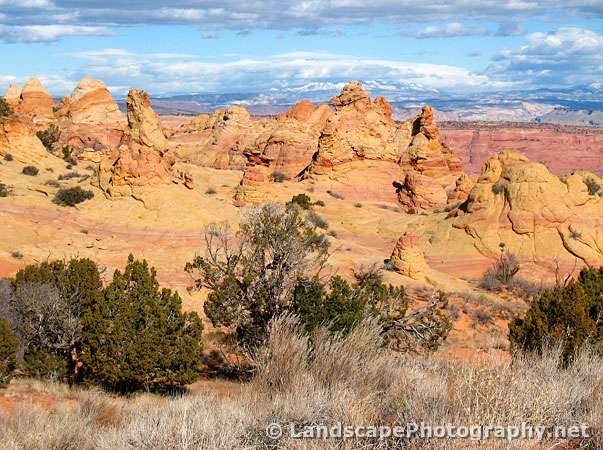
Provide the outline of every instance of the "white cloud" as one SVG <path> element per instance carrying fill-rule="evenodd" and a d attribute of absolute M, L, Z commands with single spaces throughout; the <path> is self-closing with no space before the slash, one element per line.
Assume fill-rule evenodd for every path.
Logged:
<path fill-rule="evenodd" d="M 433 90 L 474 90 L 503 88 L 509 84 L 493 81 L 487 76 L 456 66 L 393 61 L 384 59 L 363 58 L 326 52 L 293 52 L 275 55 L 264 58 L 241 57 L 223 62 L 218 62 L 175 56 L 170 59 L 159 57 L 155 54 L 134 54 L 114 49 L 107 49 L 102 51 L 73 54 L 86 59 L 86 65 L 78 71 L 78 77 L 88 74 L 102 79 L 109 85 L 129 86 L 142 85 L 155 94 L 165 94 L 199 92 L 267 92 L 271 90 L 290 90 L 305 86 L 316 86 L 316 90 L 324 90 L 326 86 L 339 86 L 352 79 L 371 80 L 376 89 L 394 91 L 399 86 Z"/>
<path fill-rule="evenodd" d="M 92 26 L 62 25 L 38 25 L 14 26 L 0 25 L 0 40 L 7 42 L 15 42 L 19 41 L 26 42 L 50 42 L 55 41 L 65 36 L 80 36 L 87 35 L 104 36 L 112 34 L 106 27 Z"/>
<path fill-rule="evenodd" d="M 495 58 L 497 62 L 491 67 L 490 72 L 513 77 L 520 77 L 540 79 L 547 79 L 548 82 L 561 85 L 584 84 L 596 81 L 603 76 L 603 36 L 590 30 L 574 27 L 566 27 L 553 31 L 532 33 L 526 36 L 526 43 L 517 49 L 505 49 L 499 52 Z"/>
<path fill-rule="evenodd" d="M 238 31 L 261 29 L 293 30 L 308 34 L 314 30 L 324 30 L 325 34 L 337 34 L 341 28 L 350 25 L 383 22 L 408 28 L 423 24 L 444 23 L 425 28 L 422 33 L 424 37 L 441 36 L 480 35 L 484 33 L 483 23 L 493 29 L 501 22 L 505 23 L 501 30 L 512 30 L 511 24 L 519 24 L 529 19 L 560 21 L 570 17 L 602 17 L 603 7 L 599 0 L 569 0 L 562 2 L 555 0 L 449 0 L 445 1 L 387 0 L 329 0 L 257 0 L 245 2 L 238 0 L 180 0 L 174 3 L 156 0 L 132 0 L 128 2 L 113 0 L 100 1 L 94 0 L 0 0 L 0 12 L 9 15 L 11 26 L 46 26 L 65 21 L 83 27 L 103 27 L 182 24 L 195 26 L 207 31 L 231 30 Z M 479 26 L 466 27 L 459 22 L 479 23 Z"/>
<path fill-rule="evenodd" d="M 435 38 L 458 37 L 464 36 L 485 35 L 489 33 L 488 29 L 483 27 L 470 27 L 458 22 L 454 22 L 439 26 L 430 26 L 420 31 L 415 35 L 419 38 Z"/>
<path fill-rule="evenodd" d="M 54 5 L 53 3 L 47 0 L 0 0 L 0 6 L 5 6 L 3 5 L 25 8 L 45 8 L 50 7 Z"/>

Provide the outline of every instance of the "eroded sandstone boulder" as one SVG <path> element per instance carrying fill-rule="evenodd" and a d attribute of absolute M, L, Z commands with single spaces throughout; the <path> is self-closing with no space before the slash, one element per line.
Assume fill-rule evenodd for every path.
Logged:
<path fill-rule="evenodd" d="M 21 95 L 22 87 L 16 84 L 10 84 L 5 91 L 4 98 L 10 107 L 14 109 L 18 104 L 20 100 Z"/>
<path fill-rule="evenodd" d="M 471 190 L 466 201 L 450 213 L 447 221 L 425 232 L 430 235 L 438 254 L 453 252 L 456 256 L 478 252 L 485 257 L 496 258 L 502 245 L 523 260 L 538 264 L 556 259 L 568 261 L 576 260 L 589 265 L 603 265 L 603 179 L 588 172 L 572 173 L 563 177 L 554 176 L 543 164 L 532 162 L 522 153 L 506 151 L 500 153 L 486 162 L 475 185 Z"/>
<path fill-rule="evenodd" d="M 37 137 L 34 130 L 26 123 L 12 117 L 0 120 L 0 156 L 3 157 L 8 154 L 12 155 L 14 160 L 25 164 L 34 164 L 38 162 L 49 155 L 42 143 Z"/>
<path fill-rule="evenodd" d="M 411 232 L 407 232 L 399 238 L 393 250 L 390 260 L 391 264 L 395 270 L 405 276 L 422 281 L 430 271 L 423 252 L 421 248 L 419 236 Z"/>
<path fill-rule="evenodd" d="M 55 116 L 53 110 L 53 99 L 44 88 L 39 79 L 35 78 L 31 78 L 25 84 L 21 90 L 19 100 L 14 107 L 15 114 L 24 120 L 31 121 L 35 127 L 43 128 L 55 121 Z"/>
<path fill-rule="evenodd" d="M 136 188 L 154 184 L 169 183 L 174 180 L 174 173 L 172 167 L 175 161 L 173 153 L 169 150 L 166 137 L 163 133 L 158 117 L 153 110 L 148 94 L 141 90 L 131 90 L 126 101 L 127 109 L 128 128 L 119 147 L 100 162 L 97 174 L 96 184 L 110 197 L 117 197 L 134 195 Z M 192 187 L 192 180 L 182 180 Z"/>
<path fill-rule="evenodd" d="M 398 196 L 398 200 L 404 211 L 414 213 L 426 211 L 438 208 L 442 208 L 446 206 L 448 202 L 447 194 L 442 185 L 433 179 L 418 172 L 411 171 L 406 173 L 404 179 L 401 183 L 393 182 Z"/>
<path fill-rule="evenodd" d="M 57 115 L 61 132 L 60 145 L 81 148 L 110 149 L 118 146 L 128 122 L 111 94 L 102 81 L 84 77 L 71 94 L 63 98 L 58 106 Z"/>
<path fill-rule="evenodd" d="M 426 106 L 418 116 L 399 124 L 393 121 L 391 107 L 385 98 L 379 96 L 373 101 L 359 83 L 353 82 L 346 85 L 339 96 L 331 99 L 330 103 L 336 111 L 326 122 L 318 141 L 318 150 L 305 172 L 306 177 L 326 176 L 343 185 L 340 189 L 348 191 L 355 200 L 399 202 L 406 211 L 417 211 L 445 206 L 447 201 L 447 190 L 453 188 L 454 182 L 462 172 L 460 161 L 454 152 L 440 141 L 438 129 L 433 118 L 433 110 Z M 369 187 L 365 180 L 370 180 Z M 367 186 L 364 190 L 359 188 Z"/>

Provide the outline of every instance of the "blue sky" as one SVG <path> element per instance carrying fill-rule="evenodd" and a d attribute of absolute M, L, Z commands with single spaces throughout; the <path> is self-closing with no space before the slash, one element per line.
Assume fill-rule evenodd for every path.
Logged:
<path fill-rule="evenodd" d="M 598 87 L 603 80 L 603 0 L 450 0 L 446 1 L 386 0 L 342 0 L 262 1 L 208 0 L 160 2 L 153 0 L 108 1 L 0 0 L 0 90 L 13 82 L 21 83 L 32 75 L 38 76 L 53 95 L 64 95 L 86 74 L 103 80 L 116 95 L 123 95 L 130 87 L 142 87 L 157 95 L 205 92 L 266 92 L 320 89 L 357 79 L 399 94 L 419 91 L 454 93 L 502 92 L 507 90 L 588 86 Z"/>

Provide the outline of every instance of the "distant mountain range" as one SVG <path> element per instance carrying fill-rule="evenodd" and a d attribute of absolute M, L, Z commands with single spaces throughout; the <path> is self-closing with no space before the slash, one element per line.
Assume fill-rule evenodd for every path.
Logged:
<path fill-rule="evenodd" d="M 552 123 L 603 127 L 603 84 L 596 84 L 569 89 L 544 89 L 519 91 L 509 91 L 501 93 L 488 92 L 477 94 L 451 94 L 426 89 L 420 86 L 405 86 L 398 87 L 373 81 L 362 83 L 374 96 L 382 95 L 390 101 L 396 118 L 402 119 L 414 114 L 425 104 L 430 104 L 436 109 L 438 120 L 457 121 L 474 121 Z M 255 115 L 272 115 L 285 111 L 292 105 L 302 99 L 308 99 L 314 102 L 326 102 L 340 92 L 341 85 L 332 83 L 313 83 L 301 87 L 276 90 L 266 93 L 206 93 L 188 94 L 153 98 L 154 109 L 160 114 L 165 115 L 173 114 L 190 115 L 210 112 L 216 109 L 232 106 L 242 106 Z"/>

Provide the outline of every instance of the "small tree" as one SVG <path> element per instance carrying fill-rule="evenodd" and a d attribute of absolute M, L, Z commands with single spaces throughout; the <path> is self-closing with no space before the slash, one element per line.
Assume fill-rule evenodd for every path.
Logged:
<path fill-rule="evenodd" d="M 81 318 L 84 311 L 98 301 L 102 287 L 98 268 L 94 262 L 88 259 L 72 259 L 67 263 L 63 261 L 52 261 L 26 267 L 18 272 L 11 286 L 11 290 L 3 295 L 4 310 L 11 310 L 12 321 L 22 348 L 20 353 L 26 369 L 33 375 L 37 376 L 57 378 L 67 378 L 70 382 L 78 380 L 80 363 L 79 358 L 82 331 Z"/>
<path fill-rule="evenodd" d="M 388 327 L 391 323 L 404 317 L 408 306 L 404 288 L 384 284 L 380 272 L 372 268 L 366 271 L 361 271 L 355 274 L 356 283 L 351 285 L 338 276 L 331 278 L 328 292 L 322 282 L 316 278 L 299 282 L 294 292 L 293 310 L 299 317 L 307 331 L 313 331 L 322 325 L 328 326 L 331 331 L 348 333 L 367 316 L 377 316 L 384 326 Z"/>
<path fill-rule="evenodd" d="M 562 364 L 570 364 L 576 353 L 587 343 L 603 356 L 603 268 L 600 269 L 583 269 L 577 280 L 570 281 L 566 286 L 559 286 L 552 290 L 548 290 L 534 300 L 523 318 L 516 317 L 511 322 L 509 328 L 509 338 L 512 351 L 522 350 L 541 354 L 548 345 L 560 343 L 563 347 Z"/>
<path fill-rule="evenodd" d="M 210 292 L 203 309 L 214 326 L 224 326 L 235 328 L 238 343 L 243 346 L 254 347 L 263 342 L 266 336 L 268 324 L 273 317 L 290 308 L 295 287 L 300 279 L 304 278 L 309 271 L 319 271 L 327 259 L 329 243 L 323 234 L 319 233 L 316 227 L 305 218 L 300 208 L 294 206 L 280 207 L 270 202 L 250 209 L 243 219 L 238 233 L 233 234 L 228 226 L 210 225 L 205 232 L 206 257 L 199 256 L 185 266 L 185 270 L 193 276 L 195 288 L 209 288 Z"/>
<path fill-rule="evenodd" d="M 0 97 L 0 117 L 7 117 L 11 115 L 12 115 L 13 111 L 12 110 L 6 101 L 4 97 Z"/>
<path fill-rule="evenodd" d="M 116 271 L 112 281 L 105 289 L 101 298 L 86 311 L 82 318 L 83 332 L 83 343 L 82 358 L 85 382 L 100 384 L 121 391 L 128 391 L 155 386 L 170 386 L 191 383 L 196 379 L 198 366 L 201 359 L 201 341 L 202 325 L 197 313 L 182 313 L 181 308 L 181 297 L 168 289 L 159 289 L 154 268 L 149 269 L 146 261 L 136 261 L 131 254 L 124 272 Z"/>
<path fill-rule="evenodd" d="M 7 386 L 11 379 L 16 366 L 16 354 L 18 347 L 18 342 L 14 333 L 8 320 L 0 319 L 0 387 Z"/>
<path fill-rule="evenodd" d="M 54 144 L 58 142 L 60 138 L 60 130 L 58 126 L 53 124 L 47 130 L 39 131 L 36 134 L 44 146 L 49 152 L 53 150 Z"/>

